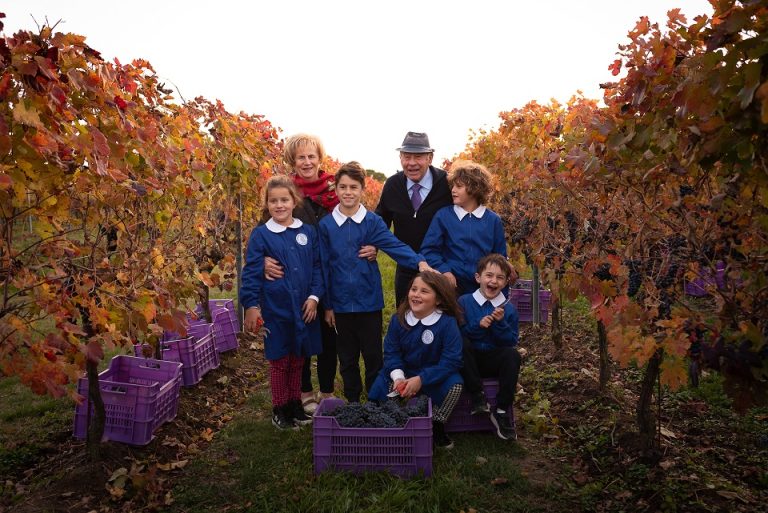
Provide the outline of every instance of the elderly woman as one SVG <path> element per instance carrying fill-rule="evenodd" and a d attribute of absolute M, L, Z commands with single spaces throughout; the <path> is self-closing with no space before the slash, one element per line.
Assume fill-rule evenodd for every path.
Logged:
<path fill-rule="evenodd" d="M 339 202 L 335 191 L 334 176 L 321 170 L 322 163 L 326 155 L 322 142 L 315 135 L 297 134 L 288 138 L 284 143 L 283 158 L 288 168 L 293 171 L 293 180 L 303 198 L 302 204 L 294 211 L 293 216 L 308 224 L 316 226 L 321 218 L 330 213 Z M 302 372 L 301 397 L 305 412 L 312 414 L 317 407 L 318 400 L 333 396 L 337 361 L 335 332 L 327 323 L 322 323 L 322 352 L 317 357 L 317 371 L 320 393 L 316 398 L 311 379 L 311 359 L 307 358 Z M 283 277 L 283 270 L 276 260 L 265 257 L 265 275 L 267 279 L 278 279 Z M 372 246 L 363 246 L 360 250 L 358 256 L 372 260 L 376 259 L 377 249 Z M 318 317 L 323 320 L 324 310 L 322 301 L 318 309 Z"/>

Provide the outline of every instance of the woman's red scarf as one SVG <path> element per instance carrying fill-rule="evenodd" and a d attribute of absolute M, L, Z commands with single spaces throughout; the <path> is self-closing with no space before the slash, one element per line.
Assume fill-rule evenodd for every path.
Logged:
<path fill-rule="evenodd" d="M 293 181 L 305 197 L 310 199 L 324 208 L 330 213 L 339 202 L 338 198 L 335 191 L 335 185 L 334 176 L 321 170 L 316 180 L 308 180 L 303 178 L 297 174 L 293 174 Z"/>

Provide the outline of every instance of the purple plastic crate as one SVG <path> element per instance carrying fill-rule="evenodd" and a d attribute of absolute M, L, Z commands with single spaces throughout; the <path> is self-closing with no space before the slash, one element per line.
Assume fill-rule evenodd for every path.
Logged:
<path fill-rule="evenodd" d="M 490 414 L 487 413 L 475 415 L 471 415 L 472 403 L 470 395 L 465 390 L 461 395 L 458 402 L 446 423 L 446 432 L 490 432 L 495 430 L 495 428 L 490 420 Z M 496 398 L 499 386 L 498 381 L 494 379 L 485 379 L 483 382 L 483 388 L 492 412 L 496 407 Z M 509 415 L 513 426 L 515 424 L 514 413 L 514 408 L 510 408 Z"/>
<path fill-rule="evenodd" d="M 518 279 L 510 289 L 509 293 L 511 297 L 510 303 L 514 305 L 518 312 L 520 322 L 533 322 L 533 308 L 532 291 L 533 281 Z M 539 300 L 540 322 L 547 323 L 550 309 L 551 309 L 551 291 L 544 289 L 539 289 Z"/>
<path fill-rule="evenodd" d="M 238 324 L 237 320 L 232 318 L 229 310 L 225 309 L 219 309 L 214 317 L 213 328 L 214 339 L 216 350 L 220 353 L 236 349 L 240 346 L 237 338 L 238 328 Z"/>
<path fill-rule="evenodd" d="M 236 320 L 234 300 L 232 299 L 213 299 L 209 301 L 209 309 L 211 313 L 212 318 L 215 318 L 216 314 L 223 310 L 227 310 L 231 312 L 230 316 L 231 315 L 235 321 Z"/>
<path fill-rule="evenodd" d="M 212 331 L 213 324 L 192 325 L 188 330 L 190 337 L 173 340 L 161 340 L 161 360 L 183 363 L 182 372 L 182 386 L 192 386 L 200 382 L 207 372 L 218 367 L 220 362 Z M 144 346 L 135 344 L 134 349 L 136 356 L 143 356 L 146 344 Z"/>
<path fill-rule="evenodd" d="M 188 316 L 187 321 L 188 321 L 187 330 L 187 337 L 191 336 L 197 339 L 201 338 L 206 335 L 211 333 L 212 330 L 211 323 L 207 323 L 204 319 L 194 319 Z M 170 341 L 184 338 L 178 332 L 170 331 L 165 331 L 161 337 L 161 341 Z"/>
<path fill-rule="evenodd" d="M 218 353 L 215 346 L 213 337 L 210 333 L 198 339 L 193 336 L 172 341 L 163 342 L 161 353 L 163 360 L 183 363 L 182 372 L 182 386 L 193 386 L 200 382 L 207 372 L 218 367 L 220 363 Z"/>
<path fill-rule="evenodd" d="M 533 322 L 533 291 L 520 288 L 512 288 L 509 292 L 511 298 L 510 303 L 514 305 L 518 312 L 520 322 Z M 551 291 L 540 289 L 539 294 L 539 301 L 540 323 L 547 323 L 551 304 Z"/>
<path fill-rule="evenodd" d="M 99 385 L 106 412 L 104 439 L 127 443 L 133 445 L 145 445 L 152 440 L 154 431 L 164 422 L 172 420 L 177 415 L 179 392 L 181 381 L 181 364 L 177 362 L 169 362 L 119 355 L 112 359 L 108 368 L 99 374 Z M 87 399 L 81 404 L 76 406 L 73 431 L 75 438 L 86 439 L 89 414 L 87 397 L 88 391 L 88 381 L 86 377 L 81 377 L 77 385 L 78 393 Z M 93 408 L 89 415 L 93 416 Z"/>
<path fill-rule="evenodd" d="M 726 267 L 724 261 L 717 261 L 715 265 L 715 273 L 713 278 L 712 270 L 708 267 L 700 267 L 699 273 L 699 277 L 693 280 L 684 282 L 684 290 L 687 295 L 698 297 L 703 297 L 709 295 L 709 290 L 715 287 L 722 290 L 725 286 L 725 273 Z"/>
<path fill-rule="evenodd" d="M 329 398 L 322 401 L 314 414 L 313 427 L 313 451 L 315 474 L 328 470 L 347 471 L 358 473 L 369 471 L 386 471 L 402 477 L 408 477 L 423 473 L 426 477 L 432 474 L 432 407 L 429 401 L 427 417 L 411 417 L 403 428 L 348 428 L 339 426 L 335 418 L 326 414 L 345 403 L 342 399 Z"/>

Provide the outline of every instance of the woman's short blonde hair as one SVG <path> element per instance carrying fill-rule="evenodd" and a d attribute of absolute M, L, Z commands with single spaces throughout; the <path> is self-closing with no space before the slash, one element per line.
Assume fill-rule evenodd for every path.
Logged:
<path fill-rule="evenodd" d="M 298 152 L 303 146 L 313 146 L 317 151 L 320 163 L 322 164 L 326 156 L 323 144 L 318 137 L 310 134 L 299 133 L 288 137 L 285 142 L 283 152 L 283 161 L 289 166 L 290 170 L 293 170 L 295 165 L 295 159 Z"/>

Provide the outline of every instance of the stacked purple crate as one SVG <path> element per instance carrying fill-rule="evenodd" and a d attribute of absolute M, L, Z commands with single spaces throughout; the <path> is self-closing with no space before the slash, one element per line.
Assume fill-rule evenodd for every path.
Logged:
<path fill-rule="evenodd" d="M 510 301 L 516 308 L 521 322 L 533 322 L 533 303 L 532 280 L 517 280 L 509 291 Z M 539 289 L 539 301 L 540 323 L 548 323 L 548 317 L 551 306 L 551 291 L 543 289 Z"/>
<path fill-rule="evenodd" d="M 195 321 L 187 328 L 188 336 L 184 338 L 177 338 L 173 340 L 160 340 L 160 347 L 161 360 L 183 363 L 182 372 L 182 386 L 193 386 L 200 382 L 207 372 L 218 367 L 220 362 L 213 335 L 213 324 Z M 137 345 L 133 347 L 137 356 L 148 353 L 143 350 L 145 346 Z M 165 339 L 176 334 L 166 334 Z"/>
<path fill-rule="evenodd" d="M 177 414 L 182 363 L 169 362 L 119 355 L 112 359 L 108 368 L 99 374 L 99 386 L 106 413 L 104 439 L 127 443 L 133 445 L 145 445 L 152 440 L 154 431 L 164 422 L 172 420 Z M 93 407 L 89 408 L 88 396 L 88 381 L 86 377 L 81 377 L 77 385 L 78 393 L 87 399 L 81 404 L 76 406 L 73 430 L 75 438 L 86 439 L 89 419 L 93 416 Z"/>
<path fill-rule="evenodd" d="M 237 319 L 234 301 L 233 299 L 213 299 L 209 301 L 209 309 L 211 313 L 213 319 L 216 315 L 216 314 L 223 310 L 226 310 L 230 312 L 233 319 L 236 321 Z"/>
<path fill-rule="evenodd" d="M 403 428 L 353 428 L 341 427 L 333 416 L 327 414 L 345 403 L 340 399 L 331 398 L 323 400 L 315 412 L 313 422 L 313 451 L 315 474 L 328 470 L 350 471 L 356 473 L 371 471 L 387 471 L 405 478 L 421 473 L 426 476 L 430 476 L 432 472 L 432 408 L 430 400 L 427 417 L 411 417 Z"/>
<path fill-rule="evenodd" d="M 231 311 L 223 308 L 215 313 L 213 325 L 214 340 L 217 352 L 221 353 L 232 350 L 237 349 L 239 345 L 237 334 L 239 332 L 237 319 L 233 317 Z"/>
<path fill-rule="evenodd" d="M 487 413 L 475 415 L 471 415 L 472 403 L 470 396 L 465 390 L 461 395 L 459 400 L 451 415 L 446 422 L 446 432 L 487 432 L 494 431 L 495 429 L 490 420 L 490 414 Z M 491 379 L 485 379 L 483 382 L 483 387 L 492 412 L 496 407 L 496 401 L 499 385 L 497 380 Z M 513 408 L 510 408 L 510 419 L 513 425 L 515 422 Z"/>
<path fill-rule="evenodd" d="M 684 285 L 684 290 L 687 295 L 698 297 L 703 297 L 709 295 L 709 291 L 715 287 L 722 290 L 725 286 L 725 273 L 726 267 L 724 261 L 716 261 L 714 277 L 712 271 L 709 267 L 700 267 L 699 276 L 695 279 L 690 281 L 686 281 Z"/>

